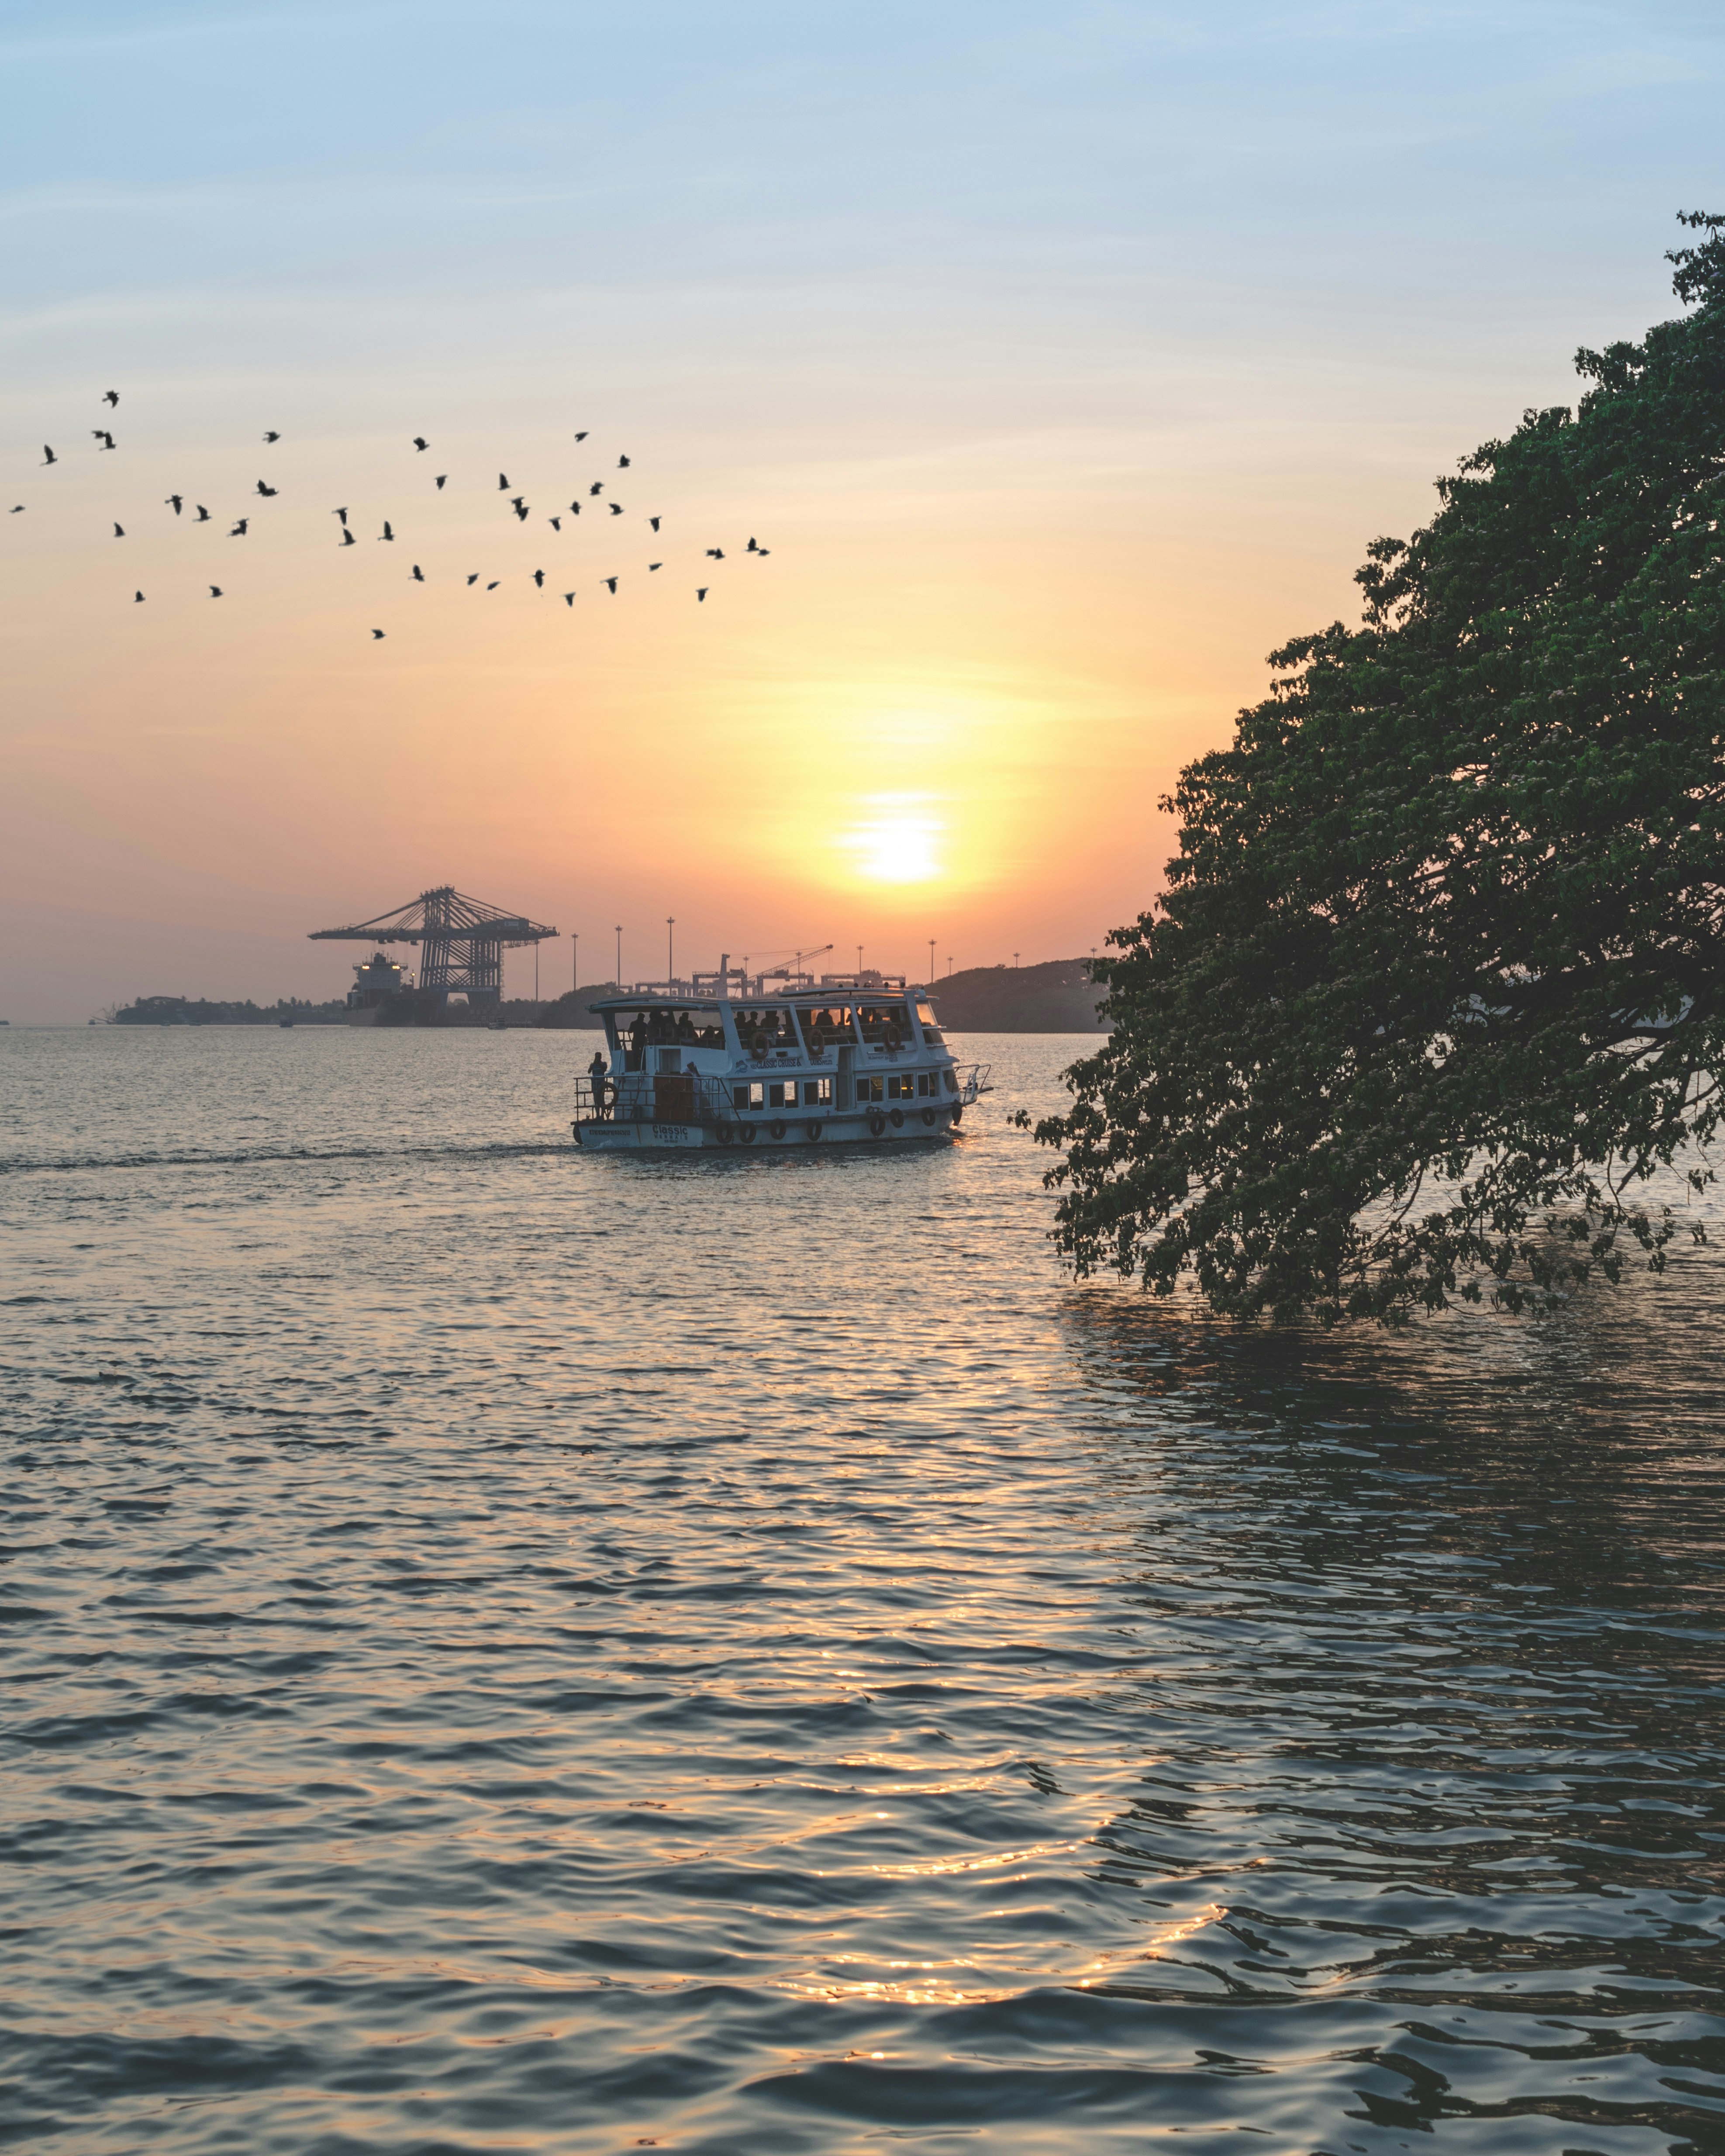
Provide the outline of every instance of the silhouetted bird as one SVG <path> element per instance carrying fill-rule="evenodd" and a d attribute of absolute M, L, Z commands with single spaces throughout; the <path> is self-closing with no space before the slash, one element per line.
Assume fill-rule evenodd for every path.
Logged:
<path fill-rule="evenodd" d="M 228 536 L 246 536 L 249 519 L 242 518 L 237 521 Z"/>
<path fill-rule="evenodd" d="M 593 483 L 590 487 L 589 492 L 590 497 L 598 497 L 603 490 L 603 483 Z"/>
<path fill-rule="evenodd" d="M 716 560 L 721 560 L 725 557 L 721 548 L 710 548 L 706 550 L 706 556 Z"/>
<path fill-rule="evenodd" d="M 574 439 L 578 442 L 587 439 L 588 430 L 583 430 L 574 434 Z"/>
<path fill-rule="evenodd" d="M 542 589 L 545 579 L 545 572 L 541 569 L 533 572 L 533 578 L 536 586 Z"/>
<path fill-rule="evenodd" d="M 393 542 L 395 537 L 391 523 L 386 520 L 384 523 L 382 531 L 378 536 L 378 542 Z"/>
<path fill-rule="evenodd" d="M 660 529 L 660 516 L 655 516 L 648 519 L 651 528 L 655 533 Z"/>
<path fill-rule="evenodd" d="M 619 580 L 616 576 L 601 580 L 605 583 L 610 592 L 614 595 L 616 591 Z"/>
<path fill-rule="evenodd" d="M 747 543 L 746 552 L 759 552 L 757 540 L 752 536 Z"/>
<path fill-rule="evenodd" d="M 468 576 L 466 579 L 467 584 L 470 588 L 479 581 L 478 572 Z"/>
<path fill-rule="evenodd" d="M 771 551 L 765 548 L 757 548 L 758 558 L 766 558 Z"/>
<path fill-rule="evenodd" d="M 501 580 L 494 580 L 486 585 L 487 592 L 493 591 L 498 588 Z"/>
<path fill-rule="evenodd" d="M 420 565 L 415 564 L 413 567 L 411 572 L 412 580 L 422 582 L 425 581 Z"/>
<path fill-rule="evenodd" d="M 573 515 L 578 516 L 581 513 L 581 504 L 578 499 L 572 501 L 569 506 L 569 512 Z"/>
<path fill-rule="evenodd" d="M 435 485 L 438 490 L 442 490 L 445 484 L 447 475 L 438 476 L 435 480 Z"/>
<path fill-rule="evenodd" d="M 183 498 L 177 495 L 165 498 L 165 505 L 172 506 L 177 516 L 182 513 Z"/>
<path fill-rule="evenodd" d="M 265 444 L 273 444 L 278 441 L 281 438 L 279 431 L 266 431 L 263 438 Z"/>
<path fill-rule="evenodd" d="M 427 449 L 429 445 L 428 442 L 424 438 L 416 437 L 413 439 L 413 445 L 417 451 L 422 452 Z"/>
<path fill-rule="evenodd" d="M 613 515 L 620 515 L 624 513 L 623 506 L 614 501 L 608 505 L 610 511 Z"/>
<path fill-rule="evenodd" d="M 516 513 L 519 521 L 526 521 L 529 515 L 529 509 L 524 501 L 518 501 L 514 506 Z"/>
<path fill-rule="evenodd" d="M 143 603 L 145 595 L 139 590 L 135 592 L 135 603 Z"/>
<path fill-rule="evenodd" d="M 631 459 L 625 454 L 619 456 L 619 469 L 625 469 L 629 467 Z"/>
<path fill-rule="evenodd" d="M 374 639 L 382 640 L 386 634 L 382 629 L 373 629 L 371 633 Z"/>
<path fill-rule="evenodd" d="M 510 483 L 506 475 L 500 472 L 499 478 L 499 490 L 506 491 Z"/>
<path fill-rule="evenodd" d="M 657 570 L 663 566 L 662 562 L 655 562 L 648 565 L 649 572 Z"/>
<path fill-rule="evenodd" d="M 104 449 L 112 450 L 116 446 L 112 433 L 103 429 L 92 430 L 93 438 L 98 440 Z"/>
<path fill-rule="evenodd" d="M 336 508 L 331 512 L 336 516 L 345 528 L 347 525 L 348 512 L 347 507 Z"/>
<path fill-rule="evenodd" d="M 217 598 L 224 595 L 220 587 L 211 586 L 209 589 L 211 596 Z"/>
<path fill-rule="evenodd" d="M 273 498 L 278 495 L 279 490 L 268 485 L 260 479 L 257 483 L 256 491 L 260 497 Z"/>
<path fill-rule="evenodd" d="M 561 519 L 557 516 L 552 516 L 548 520 L 553 529 L 561 531 Z"/>
<path fill-rule="evenodd" d="M 709 588 L 698 588 L 696 594 L 698 602 L 703 602 L 707 594 Z"/>
<path fill-rule="evenodd" d="M 194 521 L 203 521 L 210 520 L 210 513 L 203 505 L 196 505 L 196 516 Z"/>
<path fill-rule="evenodd" d="M 14 514 L 23 512 L 26 505 L 16 505 L 9 513 Z"/>
<path fill-rule="evenodd" d="M 574 591 L 563 594 L 567 603 L 572 607 L 576 595 Z"/>
<path fill-rule="evenodd" d="M 356 535 L 349 529 L 344 526 L 341 531 L 340 543 L 343 547 L 357 544 Z"/>
<path fill-rule="evenodd" d="M 44 444 L 44 465 L 51 465 L 59 461 L 50 445 Z"/>
<path fill-rule="evenodd" d="M 114 526 L 114 536 L 117 537 L 125 536 L 123 526 L 116 521 Z"/>
<path fill-rule="evenodd" d="M 113 408 L 116 408 L 119 401 L 119 393 L 110 390 L 103 394 L 101 401 L 107 402 Z"/>

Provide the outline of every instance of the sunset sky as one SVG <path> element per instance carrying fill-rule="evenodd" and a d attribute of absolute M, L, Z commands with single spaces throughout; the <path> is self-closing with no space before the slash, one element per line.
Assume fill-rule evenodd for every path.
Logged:
<path fill-rule="evenodd" d="M 1369 537 L 1424 519 L 1434 475 L 1532 405 L 1574 401 L 1571 354 L 1676 312 L 1663 261 L 1678 208 L 1725 208 L 1719 115 L 1725 18 L 1699 5 L 921 5 L 243 4 L 12 0 L 1 33 L 1 840 L 8 915 L 0 1016 L 74 1021 L 140 993 L 339 996 L 361 952 L 305 942 L 308 929 L 385 911 L 440 881 L 581 932 L 583 978 L 608 977 L 619 921 L 628 975 L 662 972 L 668 915 L 682 965 L 825 942 L 894 969 L 1069 956 L 1149 903 L 1172 838 L 1156 800 L 1264 686 L 1263 654 L 1289 635 L 1355 609 L 1351 575 Z M 547 990 L 569 985 L 567 940 L 542 955 Z M 547 526 L 578 491 L 591 513 Z"/>

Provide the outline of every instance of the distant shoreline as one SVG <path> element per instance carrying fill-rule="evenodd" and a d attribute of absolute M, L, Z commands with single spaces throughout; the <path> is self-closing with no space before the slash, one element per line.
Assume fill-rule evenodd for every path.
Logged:
<path fill-rule="evenodd" d="M 1074 958 L 1019 968 L 1000 966 L 956 972 L 935 983 L 932 996 L 942 1026 L 959 1033 L 1084 1034 L 1108 1030 L 1096 1012 L 1103 992 L 1091 983 L 1087 959 Z M 320 1003 L 287 998 L 270 1004 L 159 995 L 140 998 L 104 1015 L 109 1024 L 146 1027 L 347 1025 L 354 1016 L 341 1000 Z M 586 983 L 556 998 L 514 999 L 489 1007 L 456 1006 L 434 1015 L 403 997 L 400 1009 L 369 1021 L 393 1029 L 474 1029 L 494 1025 L 555 1030 L 599 1031 L 600 1021 L 587 1007 L 592 1002 L 619 993 L 616 983 Z"/>

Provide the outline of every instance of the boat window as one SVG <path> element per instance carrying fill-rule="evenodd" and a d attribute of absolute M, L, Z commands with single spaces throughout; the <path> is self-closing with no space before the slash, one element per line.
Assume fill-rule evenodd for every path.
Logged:
<path fill-rule="evenodd" d="M 858 1078 L 855 1082 L 856 1101 L 859 1106 L 881 1101 L 885 1096 L 885 1080 L 880 1075 L 864 1075 Z"/>
<path fill-rule="evenodd" d="M 956 1095 L 959 1090 L 958 1081 L 956 1072 L 950 1068 L 941 1073 L 947 1093 Z"/>
<path fill-rule="evenodd" d="M 788 1010 L 778 1006 L 747 1005 L 738 1008 L 734 1014 L 738 1039 L 744 1049 L 752 1052 L 773 1052 L 779 1049 L 793 1050 L 797 1045 Z"/>
<path fill-rule="evenodd" d="M 813 1008 L 798 1007 L 798 1014 L 804 1041 L 811 1050 L 850 1045 L 854 1041 L 852 1008 L 848 1002 L 842 999 Z"/>
<path fill-rule="evenodd" d="M 795 1108 L 798 1104 L 798 1081 L 793 1080 L 769 1084 L 768 1087 L 768 1106 L 776 1108 Z"/>
<path fill-rule="evenodd" d="M 944 1037 L 939 1028 L 937 1015 L 931 1005 L 926 999 L 919 999 L 916 1007 L 916 1014 L 924 1040 L 931 1045 L 938 1045 L 943 1044 Z"/>
<path fill-rule="evenodd" d="M 740 1083 L 732 1087 L 733 1108 L 740 1111 L 762 1108 L 764 1105 L 765 1089 L 762 1083 Z"/>
<path fill-rule="evenodd" d="M 834 1096 L 834 1081 L 829 1076 L 803 1081 L 803 1101 L 805 1106 L 831 1106 Z"/>
<path fill-rule="evenodd" d="M 613 1020 L 631 1049 L 637 1050 L 650 1046 L 723 1046 L 723 1035 L 717 1006 L 657 1004 L 617 1013 Z"/>
<path fill-rule="evenodd" d="M 857 1013 L 864 1042 L 873 1045 L 883 1045 L 892 1036 L 901 1042 L 908 1042 L 910 1036 L 907 1006 L 903 1003 L 883 1003 L 861 1004 Z"/>
<path fill-rule="evenodd" d="M 890 1099 L 910 1099 L 916 1096 L 916 1079 L 914 1074 L 906 1073 L 901 1075 L 895 1074 L 886 1079 L 886 1097 Z"/>

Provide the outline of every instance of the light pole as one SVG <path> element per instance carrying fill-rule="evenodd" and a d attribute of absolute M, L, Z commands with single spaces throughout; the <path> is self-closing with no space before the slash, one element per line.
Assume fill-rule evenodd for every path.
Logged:
<path fill-rule="evenodd" d="M 621 925 L 618 924 L 615 930 L 616 938 L 616 963 L 615 985 L 619 991 L 621 988 Z"/>
<path fill-rule="evenodd" d="M 864 947 L 860 944 L 857 947 L 857 975 L 858 987 L 861 986 L 862 960 Z"/>
<path fill-rule="evenodd" d="M 578 992 L 578 932 L 572 932 L 572 993 Z"/>
<path fill-rule="evenodd" d="M 932 987 L 935 973 L 935 957 L 936 939 L 932 938 L 927 940 L 930 961 L 928 978 Z"/>
<path fill-rule="evenodd" d="M 667 985 L 674 988 L 675 983 L 674 956 L 674 935 L 675 916 L 666 916 L 667 933 Z"/>
<path fill-rule="evenodd" d="M 1019 969 L 1020 953 L 1015 950 L 1014 956 L 1014 970 Z"/>
<path fill-rule="evenodd" d="M 951 978 L 953 963 L 952 955 L 949 953 L 948 957 L 948 977 Z"/>

